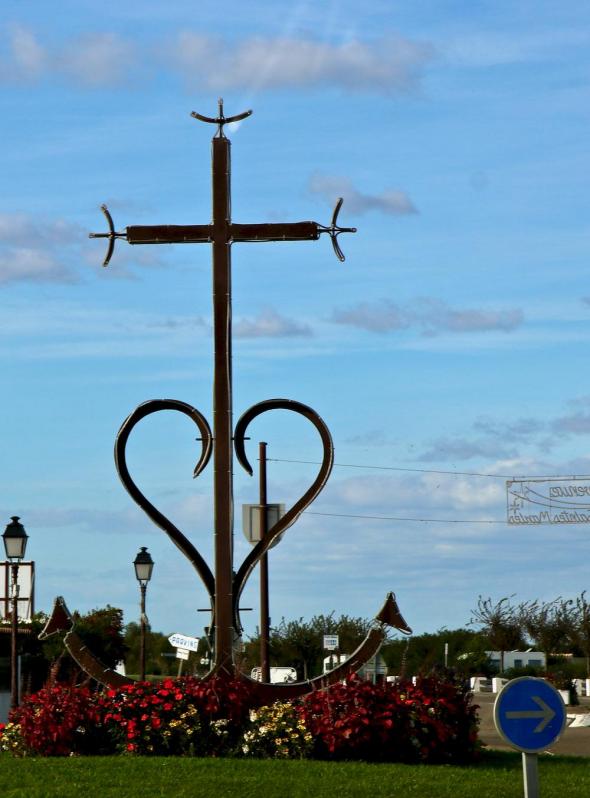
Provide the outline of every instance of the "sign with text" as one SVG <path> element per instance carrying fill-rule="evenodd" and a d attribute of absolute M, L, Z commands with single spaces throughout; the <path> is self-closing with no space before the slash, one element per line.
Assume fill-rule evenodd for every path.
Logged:
<path fill-rule="evenodd" d="M 324 650 L 333 651 L 337 650 L 339 647 L 339 635 L 323 635 L 323 646 Z"/>
<path fill-rule="evenodd" d="M 590 478 L 568 478 L 526 479 L 510 480 L 506 482 L 507 502 L 507 520 L 510 525 L 573 524 L 590 523 Z"/>
<path fill-rule="evenodd" d="M 196 652 L 198 649 L 199 640 L 196 638 L 180 634 L 181 633 L 175 633 L 168 638 L 171 645 L 177 648 Z"/>

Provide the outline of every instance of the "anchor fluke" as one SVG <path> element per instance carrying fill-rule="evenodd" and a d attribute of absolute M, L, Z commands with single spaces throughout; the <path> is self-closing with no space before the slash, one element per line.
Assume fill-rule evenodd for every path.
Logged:
<path fill-rule="evenodd" d="M 397 629 L 403 633 L 408 635 L 412 634 L 412 630 L 406 622 L 401 613 L 398 606 L 394 592 L 389 592 L 382 608 L 375 617 L 375 620 Z"/>
<path fill-rule="evenodd" d="M 318 225 L 319 234 L 326 233 L 330 236 L 333 248 L 336 255 L 341 262 L 345 262 L 345 257 L 339 245 L 337 238 L 342 233 L 357 233 L 357 228 L 340 227 L 337 224 L 338 215 L 343 203 L 343 199 L 341 196 L 338 200 L 334 209 L 330 226 Z"/>
<path fill-rule="evenodd" d="M 41 632 L 39 633 L 38 638 L 42 640 L 54 634 L 61 632 L 70 632 L 74 626 L 72 617 L 66 605 L 63 597 L 59 596 L 55 598 L 53 610 Z"/>
<path fill-rule="evenodd" d="M 109 233 L 90 233 L 88 238 L 107 238 L 109 242 L 106 255 L 102 265 L 105 267 L 109 264 L 111 258 L 114 251 L 115 239 L 120 238 L 127 239 L 127 232 L 116 232 L 114 228 L 112 217 L 105 203 L 100 206 L 100 207 L 107 221 L 109 229 Z"/>

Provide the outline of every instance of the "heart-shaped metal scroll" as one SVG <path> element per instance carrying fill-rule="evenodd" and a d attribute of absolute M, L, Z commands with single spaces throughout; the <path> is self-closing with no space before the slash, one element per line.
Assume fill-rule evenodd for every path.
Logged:
<path fill-rule="evenodd" d="M 152 504 L 141 492 L 130 476 L 126 461 L 126 447 L 130 433 L 137 423 L 149 415 L 164 410 L 174 410 L 182 413 L 194 421 L 200 431 L 201 454 L 194 471 L 193 477 L 198 476 L 206 466 L 210 458 L 212 450 L 212 434 L 208 423 L 202 414 L 195 408 L 188 404 L 178 400 L 161 399 L 163 400 L 151 400 L 141 404 L 124 421 L 118 433 L 115 444 L 115 462 L 120 479 L 130 496 L 156 525 L 163 530 L 191 563 L 206 587 L 213 607 L 215 588 L 215 581 L 212 571 L 196 548 L 177 527 Z"/>
<path fill-rule="evenodd" d="M 255 404 L 244 413 L 236 424 L 234 436 L 234 443 L 237 460 L 251 476 L 253 471 L 245 452 L 245 434 L 248 426 L 258 416 L 266 412 L 277 409 L 287 410 L 301 415 L 310 420 L 319 432 L 323 447 L 323 456 L 321 466 L 314 481 L 304 494 L 266 534 L 253 548 L 243 562 L 234 578 L 233 589 L 234 613 L 235 628 L 240 631 L 239 604 L 240 596 L 252 571 L 260 559 L 276 539 L 290 527 L 307 507 L 312 503 L 324 487 L 331 472 L 333 464 L 333 445 L 331 436 L 327 426 L 317 412 L 308 406 L 297 401 L 279 398 L 268 400 Z"/>

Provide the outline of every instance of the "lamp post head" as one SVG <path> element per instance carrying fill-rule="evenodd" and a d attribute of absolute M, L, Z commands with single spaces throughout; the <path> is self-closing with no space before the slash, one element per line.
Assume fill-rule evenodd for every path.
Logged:
<path fill-rule="evenodd" d="M 154 563 L 146 547 L 141 547 L 133 563 L 137 580 L 139 581 L 141 585 L 147 585 L 147 582 L 151 579 Z"/>
<path fill-rule="evenodd" d="M 23 526 L 20 522 L 18 516 L 13 516 L 10 523 L 7 526 L 2 536 L 4 544 L 6 556 L 11 561 L 18 561 L 24 559 L 28 536 Z"/>

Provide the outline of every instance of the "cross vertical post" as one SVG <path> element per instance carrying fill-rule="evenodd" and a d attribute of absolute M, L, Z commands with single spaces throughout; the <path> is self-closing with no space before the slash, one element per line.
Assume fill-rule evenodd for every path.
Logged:
<path fill-rule="evenodd" d="M 214 521 L 215 591 L 214 611 L 215 615 L 215 664 L 218 669 L 230 671 L 233 661 L 234 630 L 233 625 L 233 527 L 232 372 L 231 335 L 231 245 L 230 236 L 231 214 L 230 181 L 230 141 L 221 133 L 212 139 L 213 271 L 214 380 L 213 398 L 214 474 Z"/>

